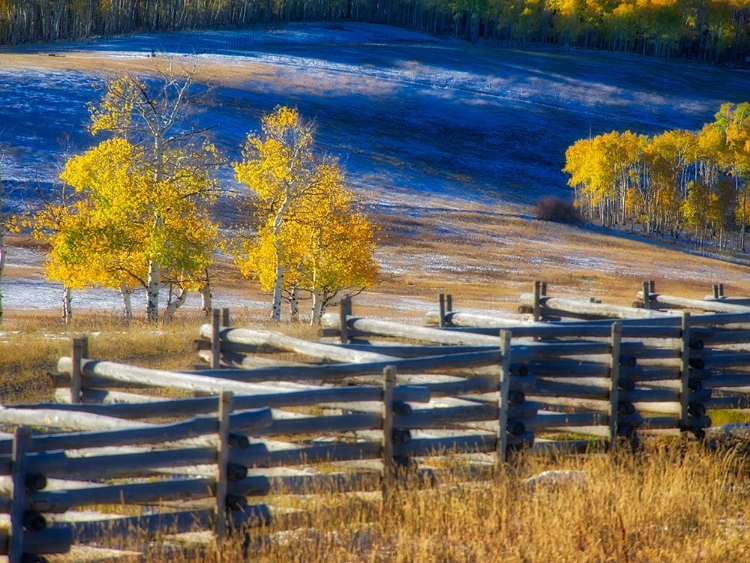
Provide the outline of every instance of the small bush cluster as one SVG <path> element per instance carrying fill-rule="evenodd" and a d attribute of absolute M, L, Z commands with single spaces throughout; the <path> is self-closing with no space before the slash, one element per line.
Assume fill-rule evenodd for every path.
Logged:
<path fill-rule="evenodd" d="M 554 196 L 546 196 L 537 201 L 535 208 L 535 217 L 540 220 L 564 223 L 579 223 L 580 217 L 578 211 L 570 201 Z"/>

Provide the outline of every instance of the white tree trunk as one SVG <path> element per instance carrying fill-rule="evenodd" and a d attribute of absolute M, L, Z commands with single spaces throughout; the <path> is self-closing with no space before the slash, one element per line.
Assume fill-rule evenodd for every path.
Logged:
<path fill-rule="evenodd" d="M 290 306 L 291 322 L 299 322 L 299 288 L 295 286 L 291 292 L 290 301 Z"/>
<path fill-rule="evenodd" d="M 213 306 L 212 301 L 212 290 L 210 282 L 208 282 L 200 288 L 199 291 L 202 301 L 202 310 L 204 314 L 207 318 L 210 317 Z"/>
<path fill-rule="evenodd" d="M 69 287 L 65 286 L 63 290 L 62 305 L 62 318 L 66 325 L 72 320 L 72 291 Z"/>
<path fill-rule="evenodd" d="M 284 271 L 284 266 L 277 259 L 275 278 L 275 284 L 273 294 L 272 314 L 271 319 L 279 323 L 281 319 L 282 295 Z"/>
<path fill-rule="evenodd" d="M 285 271 L 284 266 L 281 262 L 283 248 L 283 244 L 280 238 L 282 228 L 286 219 L 286 215 L 291 203 L 290 188 L 287 186 L 283 200 L 274 218 L 273 225 L 273 231 L 275 238 L 275 284 L 273 294 L 272 314 L 271 317 L 275 322 L 280 322 L 281 316 L 283 281 Z"/>
<path fill-rule="evenodd" d="M 312 312 L 311 325 L 315 326 L 320 324 L 322 315 L 322 307 L 323 299 L 319 289 L 318 288 L 314 288 L 311 293 L 312 293 L 312 299 L 313 303 L 312 308 Z"/>
<path fill-rule="evenodd" d="M 150 260 L 148 269 L 147 292 L 147 321 L 157 322 L 159 317 L 159 295 L 161 287 L 160 268 L 158 263 Z"/>
<path fill-rule="evenodd" d="M 123 281 L 120 287 L 120 294 L 123 300 L 123 311 L 126 319 L 129 323 L 133 318 L 132 309 L 132 302 L 131 298 L 132 294 L 132 289 Z"/>
<path fill-rule="evenodd" d="M 165 310 L 164 317 L 164 325 L 170 322 L 178 308 L 184 304 L 186 300 L 188 292 L 181 287 L 178 287 L 176 297 L 169 302 Z"/>

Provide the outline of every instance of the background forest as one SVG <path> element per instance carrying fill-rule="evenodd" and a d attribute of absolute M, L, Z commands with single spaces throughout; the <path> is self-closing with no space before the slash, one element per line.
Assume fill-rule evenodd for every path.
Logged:
<path fill-rule="evenodd" d="M 685 57 L 717 63 L 745 63 L 750 49 L 750 4 L 745 0 L 0 0 L 0 43 L 19 43 L 36 41 L 69 40 L 99 35 L 110 35 L 134 32 L 237 27 L 260 23 L 283 23 L 297 21 L 349 21 L 382 23 L 475 41 L 482 39 L 603 49 L 666 57 Z"/>
<path fill-rule="evenodd" d="M 570 174 L 569 185 L 575 189 L 576 204 L 585 218 L 596 221 L 607 227 L 639 224 L 645 233 L 668 234 L 677 239 L 685 227 L 690 228 L 698 244 L 716 241 L 722 251 L 727 249 L 728 232 L 738 233 L 736 249 L 745 252 L 750 203 L 748 196 L 750 169 L 750 102 L 738 104 L 723 104 L 714 121 L 706 124 L 699 132 L 680 130 L 667 131 L 651 137 L 630 132 L 613 132 L 578 141 L 567 150 L 565 171 Z"/>

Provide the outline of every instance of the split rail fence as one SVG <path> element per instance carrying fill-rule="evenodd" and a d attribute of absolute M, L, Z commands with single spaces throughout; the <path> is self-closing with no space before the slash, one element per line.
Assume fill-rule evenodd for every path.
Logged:
<path fill-rule="evenodd" d="M 440 297 L 438 310 L 427 312 L 426 326 L 415 326 L 355 316 L 350 301 L 343 300 L 340 313 L 323 315 L 322 341 L 310 342 L 274 332 L 231 327 L 228 310 L 213 312 L 212 323 L 201 327 L 198 354 L 208 367 L 188 372 L 153 370 L 89 358 L 86 339 L 74 339 L 72 355 L 59 360 L 58 373 L 50 376 L 57 402 L 0 408 L 0 424 L 16 427 L 15 436 L 0 437 L 0 462 L 9 484 L 0 499 L 11 525 L 0 532 L 0 554 L 7 554 L 11 562 L 41 560 L 44 555 L 68 552 L 73 545 L 92 545 L 143 550 L 153 535 L 211 529 L 219 540 L 236 529 L 269 524 L 298 525 L 300 516 L 259 501 L 271 493 L 295 494 L 318 490 L 393 494 L 403 475 L 433 479 L 428 457 L 443 454 L 490 455 L 502 461 L 518 449 L 586 451 L 599 439 L 603 447 L 637 446 L 639 438 L 650 433 L 688 433 L 701 438 L 710 424 L 708 408 L 747 408 L 750 391 L 750 299 L 727 299 L 719 286 L 704 300 L 686 300 L 655 293 L 653 283 L 645 283 L 636 307 L 617 307 L 596 302 L 550 297 L 544 283 L 536 282 L 533 294 L 521 296 L 521 312 L 531 315 L 526 321 L 454 311 L 451 296 Z M 129 506 L 130 516 L 85 515 L 80 509 L 104 505 Z"/>

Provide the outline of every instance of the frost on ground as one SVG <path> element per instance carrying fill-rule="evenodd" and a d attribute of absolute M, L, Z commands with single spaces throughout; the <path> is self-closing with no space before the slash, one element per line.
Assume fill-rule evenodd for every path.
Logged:
<path fill-rule="evenodd" d="M 743 100 L 750 89 L 750 75 L 722 69 L 604 53 L 524 50 L 479 46 L 384 26 L 357 24 L 338 25 L 300 24 L 277 30 L 218 31 L 132 36 L 65 44 L 26 46 L 0 49 L 0 122 L 4 123 L 0 142 L 7 149 L 5 179 L 52 179 L 65 151 L 78 152 L 92 142 L 85 133 L 86 103 L 100 95 L 103 70 L 117 71 L 124 62 L 152 68 L 163 57 L 174 54 L 185 67 L 196 66 L 216 89 L 205 124 L 217 127 L 218 139 L 231 158 L 239 156 L 239 146 L 248 131 L 256 129 L 260 115 L 278 104 L 290 104 L 318 122 L 318 139 L 329 150 L 343 159 L 354 183 L 361 177 L 387 201 L 415 191 L 467 199 L 533 201 L 542 191 L 566 189 L 562 169 L 565 148 L 577 139 L 616 128 L 631 128 L 643 134 L 666 128 L 696 128 L 711 118 L 722 102 Z M 159 54 L 155 59 L 145 57 L 153 50 Z"/>
<path fill-rule="evenodd" d="M 370 207 L 387 216 L 422 218 L 433 210 L 486 209 L 495 221 L 504 221 L 498 208 L 519 218 L 538 197 L 551 193 L 569 195 L 562 169 L 565 149 L 577 139 L 617 129 L 649 134 L 668 128 L 696 129 L 711 118 L 723 102 L 744 102 L 750 89 L 750 73 L 620 54 L 579 51 L 516 49 L 477 45 L 384 26 L 360 24 L 298 24 L 279 29 L 192 32 L 93 39 L 89 41 L 0 48 L 0 175 L 8 185 L 11 208 L 51 190 L 66 158 L 91 146 L 86 104 L 100 96 L 105 75 L 151 71 L 168 58 L 197 71 L 199 79 L 213 88 L 201 124 L 215 129 L 217 142 L 230 161 L 238 159 L 246 134 L 257 129 L 261 115 L 279 104 L 296 106 L 304 116 L 317 121 L 317 139 L 323 149 L 340 158 L 349 180 Z M 392 248 L 379 257 L 387 274 L 441 280 L 504 279 L 522 267 L 554 267 L 648 276 L 648 266 L 625 267 L 592 249 L 571 252 L 568 241 L 556 241 L 550 236 L 528 241 L 514 254 L 500 235 L 467 232 L 460 219 L 440 221 L 430 238 L 487 249 L 487 257 L 503 248 L 503 261 L 469 259 L 422 245 L 417 231 L 410 249 Z M 48 285 L 37 275 L 23 275 L 17 261 L 12 282 L 5 289 L 6 308 L 58 308 L 59 287 Z M 92 301 L 106 309 L 120 308 L 116 293 L 95 290 Z M 236 190 L 229 167 L 221 174 L 226 188 Z M 234 303 L 232 292 L 217 293 L 217 304 Z M 231 199 L 222 204 L 231 213 Z"/>

